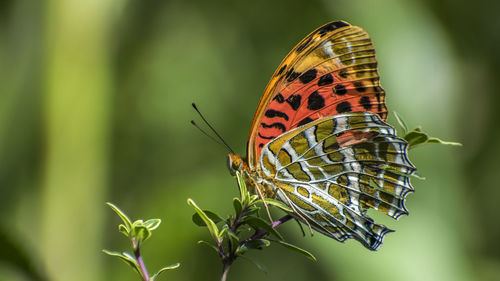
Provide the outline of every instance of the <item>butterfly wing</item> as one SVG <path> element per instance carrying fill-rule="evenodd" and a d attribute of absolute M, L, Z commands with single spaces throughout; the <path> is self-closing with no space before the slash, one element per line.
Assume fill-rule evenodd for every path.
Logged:
<path fill-rule="evenodd" d="M 387 114 L 385 103 L 385 93 L 380 85 L 374 47 L 368 34 L 359 27 L 353 26 L 343 21 L 337 21 L 326 24 L 314 31 L 301 41 L 286 57 L 275 72 L 266 89 L 255 114 L 249 134 L 247 152 L 250 167 L 256 167 L 262 149 L 269 141 L 285 132 L 322 117 L 345 112 L 358 111 L 368 111 L 378 114 L 384 121 Z"/>
<path fill-rule="evenodd" d="M 289 205 L 316 230 L 341 242 L 349 238 L 355 239 L 371 250 L 376 250 L 382 242 L 384 235 L 391 231 L 383 225 L 376 224 L 366 213 L 370 207 L 396 219 L 408 213 L 404 205 L 406 195 L 414 190 L 407 179 L 416 170 L 407 157 L 407 142 L 396 136 L 393 128 L 382 121 L 378 115 L 368 112 L 353 112 L 322 118 L 292 130 L 273 140 L 264 146 L 259 164 L 265 174 L 274 179 L 278 196 L 281 201 Z"/>

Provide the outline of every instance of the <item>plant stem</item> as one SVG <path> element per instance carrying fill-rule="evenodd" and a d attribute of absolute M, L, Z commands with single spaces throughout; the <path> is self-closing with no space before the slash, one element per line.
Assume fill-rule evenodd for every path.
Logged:
<path fill-rule="evenodd" d="M 227 275 L 229 271 L 230 267 L 232 263 L 232 261 L 227 261 L 229 262 L 225 262 L 223 266 L 223 273 L 221 277 L 221 281 L 226 281 Z"/>
<path fill-rule="evenodd" d="M 227 277 L 227 275 L 232 264 L 237 257 L 233 252 L 237 249 L 237 245 L 233 245 L 229 241 L 228 247 L 229 247 L 227 256 L 226 254 L 225 254 L 221 243 L 218 245 L 219 249 L 219 255 L 221 256 L 223 264 L 223 273 L 221 277 L 221 281 L 225 281 Z M 245 207 L 237 218 L 235 218 L 235 219 L 230 226 L 230 229 L 234 232 L 235 232 L 239 225 L 240 221 L 247 209 L 246 207 Z"/>
<path fill-rule="evenodd" d="M 293 218 L 291 215 L 285 215 L 285 216 L 273 222 L 271 225 L 272 228 L 275 228 L 280 225 L 284 223 Z"/>
<path fill-rule="evenodd" d="M 135 243 L 135 241 L 132 241 L 133 246 L 134 250 L 134 254 L 136 258 L 137 262 L 139 266 L 140 272 L 143 277 L 143 280 L 145 281 L 149 281 L 150 279 L 149 275 L 146 268 L 145 264 L 142 257 L 140 253 L 140 247 L 139 243 Z"/>
<path fill-rule="evenodd" d="M 223 250 L 222 245 L 218 245 L 219 247 L 219 254 L 222 258 L 223 264 L 223 272 L 221 277 L 221 281 L 226 281 L 227 276 L 232 263 L 236 260 L 237 256 L 234 252 L 237 247 L 232 247 L 227 255 L 225 255 Z M 245 240 L 243 243 L 246 243 L 253 240 L 261 238 L 268 234 L 268 231 L 262 229 L 258 229 L 253 236 Z M 275 228 L 293 218 L 291 215 L 285 215 L 285 216 L 275 221 L 271 225 L 271 227 Z M 235 232 L 239 222 L 240 217 L 236 218 L 231 226 L 231 230 Z"/>
<path fill-rule="evenodd" d="M 254 235 L 244 241 L 244 243 L 257 239 L 259 239 L 267 235 L 268 233 L 268 231 L 261 229 L 257 229 L 259 230 L 256 230 Z M 273 222 L 271 225 L 272 228 L 275 228 L 293 218 L 291 215 L 285 215 L 285 216 Z"/>

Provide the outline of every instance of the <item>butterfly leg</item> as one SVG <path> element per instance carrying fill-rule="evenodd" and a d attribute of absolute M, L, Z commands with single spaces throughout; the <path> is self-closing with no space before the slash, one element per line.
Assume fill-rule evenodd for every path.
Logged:
<path fill-rule="evenodd" d="M 255 186 L 257 187 L 255 188 L 259 197 L 262 201 L 264 204 L 266 211 L 266 212 L 271 223 L 273 222 L 272 216 L 271 216 L 268 205 L 267 204 L 264 199 L 265 198 L 259 186 Z"/>
<path fill-rule="evenodd" d="M 313 231 L 311 226 L 308 220 L 301 215 L 295 208 L 294 205 L 287 196 L 282 196 L 285 198 L 286 198 L 288 204 L 292 209 L 294 213 L 298 216 L 307 224 L 311 234 L 311 236 L 313 235 Z M 281 191 L 279 188 L 278 191 Z M 304 233 L 303 229 L 302 232 Z"/>

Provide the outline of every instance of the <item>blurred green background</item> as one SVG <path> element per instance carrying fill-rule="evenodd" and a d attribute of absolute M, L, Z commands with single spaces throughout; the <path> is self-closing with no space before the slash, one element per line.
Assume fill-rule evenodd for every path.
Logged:
<path fill-rule="evenodd" d="M 314 262 L 278 246 L 249 255 L 268 266 L 268 274 L 263 273 L 246 260 L 237 260 L 229 274 L 229 280 L 434 280 L 445 281 L 500 280 L 500 223 L 497 206 L 500 196 L 498 177 L 500 101 L 498 86 L 500 55 L 500 2 L 492 0 L 467 1 L 353 0 L 324 1 L 136 0 L 2 0 L 0 4 L 0 223 L 0 280 L 137 280 L 137 276 L 123 262 L 100 253 L 102 248 L 120 250 L 128 248 L 127 241 L 115 230 L 119 220 L 103 203 L 111 200 L 134 218 L 160 217 L 164 222 L 142 249 L 150 270 L 176 262 L 182 262 L 181 269 L 166 273 L 163 280 L 218 280 L 221 269 L 216 253 L 195 241 L 209 238 L 208 233 L 191 222 L 192 209 L 185 202 L 192 197 L 200 206 L 225 215 L 232 211 L 231 198 L 237 195 L 237 186 L 226 168 L 226 150 L 209 140 L 188 123 L 197 116 L 190 105 L 193 100 L 237 152 L 244 155 L 247 134 L 255 108 L 268 80 L 281 60 L 294 45 L 312 30 L 329 21 L 343 19 L 367 29 L 376 45 L 383 85 L 386 90 L 389 109 L 398 111 L 410 126 L 422 125 L 432 135 L 465 144 L 462 148 L 431 145 L 413 150 L 409 154 L 426 181 L 412 181 L 417 192 L 409 196 L 407 206 L 411 214 L 397 222 L 374 213 L 375 218 L 397 231 L 387 236 L 379 252 L 370 252 L 354 241 L 343 244 L 319 235 L 303 237 L 295 224 L 283 225 L 282 232 L 288 240 L 312 251 L 320 261 Z"/>

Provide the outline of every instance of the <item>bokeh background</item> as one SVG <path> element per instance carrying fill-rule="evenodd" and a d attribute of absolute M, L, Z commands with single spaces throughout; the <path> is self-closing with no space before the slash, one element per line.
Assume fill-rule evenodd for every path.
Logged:
<path fill-rule="evenodd" d="M 235 181 L 226 170 L 226 150 L 212 142 L 188 123 L 197 117 L 190 104 L 194 101 L 236 151 L 244 155 L 247 134 L 255 108 L 268 80 L 281 60 L 294 45 L 312 30 L 329 21 L 343 19 L 367 29 L 376 45 L 383 85 L 386 90 L 389 110 L 397 110 L 411 127 L 422 125 L 431 135 L 464 143 L 463 147 L 430 145 L 410 151 L 411 159 L 427 179 L 412 181 L 416 191 L 406 203 L 411 215 L 397 222 L 371 212 L 377 220 L 395 229 L 378 252 L 370 252 L 355 242 L 340 243 L 319 235 L 303 237 L 294 222 L 281 227 L 286 239 L 312 251 L 319 260 L 314 262 L 278 246 L 249 254 L 269 268 L 267 275 L 245 260 L 237 260 L 229 274 L 229 280 L 451 280 L 455 281 L 500 280 L 500 221 L 498 217 L 500 136 L 499 84 L 500 70 L 500 2 L 492 0 L 465 1 L 355 0 L 320 1 L 140 0 L 2 0 L 0 9 L 0 280 L 137 280 L 135 273 L 119 260 L 104 255 L 100 249 L 125 250 L 129 243 L 115 230 L 119 220 L 104 203 L 111 200 L 134 218 L 161 218 L 164 222 L 142 249 L 150 270 L 177 262 L 183 263 L 180 269 L 166 273 L 163 280 L 219 280 L 221 268 L 217 255 L 209 248 L 195 242 L 209 238 L 208 233 L 191 222 L 192 209 L 185 202 L 191 197 L 202 207 L 226 215 L 232 212 L 231 199 L 238 194 Z"/>

